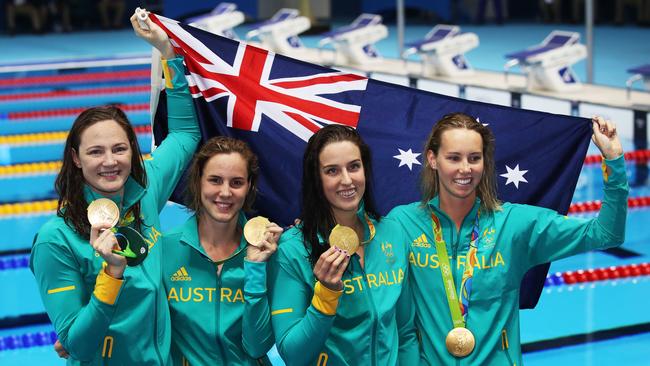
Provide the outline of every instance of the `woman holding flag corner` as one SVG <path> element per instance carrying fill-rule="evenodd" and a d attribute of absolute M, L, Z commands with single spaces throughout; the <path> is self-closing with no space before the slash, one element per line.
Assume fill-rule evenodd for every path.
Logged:
<path fill-rule="evenodd" d="M 61 356 L 68 357 L 68 364 L 91 364 L 170 365 L 170 319 L 167 301 L 161 281 L 160 219 L 159 215 L 199 142 L 200 133 L 181 58 L 177 58 L 166 34 L 149 20 L 145 20 L 146 29 L 137 22 L 134 16 L 130 18 L 136 34 L 157 48 L 162 53 L 167 91 L 169 134 L 152 155 L 151 159 L 142 160 L 136 135 L 124 112 L 113 106 L 94 107 L 82 112 L 73 123 L 64 148 L 63 164 L 55 183 L 59 198 L 57 214 L 40 229 L 33 243 L 30 266 L 34 274 L 47 312 L 61 342 L 54 347 Z M 116 236 L 110 227 L 134 229 L 142 235 L 148 254 L 139 265 L 127 267 L 127 258 L 115 253 Z M 103 208 L 112 214 L 109 221 L 87 214 L 90 202 L 103 202 Z"/>
<path fill-rule="evenodd" d="M 454 113 L 445 116 L 435 124 L 425 145 L 426 157 L 421 175 L 422 201 L 394 208 L 387 217 L 400 222 L 412 243 L 409 254 L 411 287 L 416 310 L 416 325 L 421 335 L 423 364 L 437 365 L 522 364 L 519 330 L 519 290 L 522 277 L 532 266 L 592 250 L 621 245 L 624 240 L 628 189 L 622 147 L 614 124 L 599 117 L 592 118 L 593 133 L 592 140 L 603 156 L 603 173 L 605 184 L 605 197 L 598 217 L 591 219 L 567 217 L 550 210 L 533 206 L 498 202 L 496 195 L 494 156 L 494 138 L 491 131 L 472 117 L 461 113 Z"/>

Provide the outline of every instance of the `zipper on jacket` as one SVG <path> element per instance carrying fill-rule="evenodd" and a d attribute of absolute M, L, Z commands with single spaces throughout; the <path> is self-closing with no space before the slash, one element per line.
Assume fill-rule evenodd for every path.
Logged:
<path fill-rule="evenodd" d="M 376 307 L 374 303 L 373 298 L 370 287 L 367 281 L 367 276 L 365 270 L 365 268 L 360 265 L 359 258 L 357 258 L 357 262 L 361 270 L 365 284 L 367 285 L 367 289 L 365 297 L 370 302 L 371 308 L 370 306 L 371 314 L 372 327 L 371 350 L 371 365 L 376 365 L 376 353 L 377 327 L 378 319 Z"/>
<path fill-rule="evenodd" d="M 326 366 L 328 361 L 328 354 L 324 352 L 321 352 L 318 357 L 316 364 L 316 366 Z"/>
<path fill-rule="evenodd" d="M 502 349 L 505 353 L 508 360 L 510 366 L 511 365 L 516 366 L 516 363 L 513 362 L 509 352 L 509 347 L 506 328 L 505 330 L 505 327 L 502 331 L 501 335 Z"/>
<path fill-rule="evenodd" d="M 222 279 L 221 277 L 224 272 L 226 263 L 222 263 L 221 271 L 218 270 L 218 264 L 214 263 L 215 264 L 214 268 L 217 279 L 217 285 L 216 283 L 217 291 L 215 301 L 215 316 L 216 322 L 215 326 L 216 332 L 216 338 L 215 340 L 219 348 L 220 353 L 223 358 L 223 363 L 227 365 L 226 354 L 223 345 L 220 339 L 220 323 L 221 313 L 220 309 L 221 305 L 221 293 Z"/>
<path fill-rule="evenodd" d="M 158 302 L 159 300 L 158 295 L 158 291 L 151 278 L 147 272 L 145 266 L 142 266 L 142 270 L 145 277 L 150 283 L 156 291 L 155 292 L 154 320 L 154 347 L 160 364 L 163 365 L 164 363 L 159 349 L 158 338 L 157 328 L 158 322 Z"/>

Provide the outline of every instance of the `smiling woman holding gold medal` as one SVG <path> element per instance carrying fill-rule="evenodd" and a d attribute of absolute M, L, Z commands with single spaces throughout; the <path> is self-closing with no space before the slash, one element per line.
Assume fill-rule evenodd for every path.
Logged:
<path fill-rule="evenodd" d="M 422 337 L 423 365 L 522 365 L 519 331 L 519 291 L 522 278 L 532 266 L 592 250 L 620 245 L 624 240 L 628 188 L 622 148 L 614 124 L 601 118 L 593 118 L 593 141 L 603 155 L 603 171 L 605 184 L 603 205 L 597 218 L 589 219 L 562 216 L 551 210 L 533 206 L 498 202 L 496 195 L 494 140 L 491 130 L 472 117 L 461 113 L 445 116 L 435 124 L 425 145 L 426 159 L 422 172 L 423 201 L 395 208 L 388 216 L 400 222 L 413 242 L 410 255 L 410 282 L 416 308 L 416 324 Z"/>
<path fill-rule="evenodd" d="M 408 272 L 406 239 L 398 223 L 385 219 L 380 220 L 375 211 L 372 195 L 370 150 L 354 128 L 341 125 L 329 125 L 316 132 L 308 142 L 303 160 L 302 199 L 301 223 L 282 235 L 277 253 L 271 259 L 269 274 L 272 325 L 279 353 L 288 365 L 394 365 L 398 363 L 416 365 L 419 360 L 418 344 L 413 321 L 414 312 L 406 284 Z"/>
<path fill-rule="evenodd" d="M 60 354 L 69 354 L 68 364 L 170 365 L 170 321 L 167 301 L 161 281 L 160 220 L 159 215 L 198 144 L 200 134 L 181 58 L 177 58 L 165 33 L 147 18 L 139 23 L 134 15 L 131 19 L 136 34 L 161 51 L 166 82 L 169 123 L 169 134 L 148 160 L 143 162 L 134 130 L 123 111 L 113 106 L 95 107 L 82 112 L 73 123 L 64 147 L 63 164 L 55 183 L 59 198 L 57 214 L 40 229 L 33 244 L 30 266 L 35 276 L 45 308 L 53 324 L 63 349 L 57 348 Z"/>
<path fill-rule="evenodd" d="M 247 221 L 243 210 L 251 211 L 255 196 L 259 171 L 257 158 L 245 142 L 228 137 L 214 137 L 206 142 L 195 156 L 191 165 L 188 178 L 187 207 L 196 213 L 183 225 L 163 236 L 163 280 L 169 301 L 172 323 L 172 354 L 175 365 L 250 365 L 269 364 L 266 354 L 274 342 L 266 290 L 266 261 L 275 251 L 282 228 L 259 216 Z"/>

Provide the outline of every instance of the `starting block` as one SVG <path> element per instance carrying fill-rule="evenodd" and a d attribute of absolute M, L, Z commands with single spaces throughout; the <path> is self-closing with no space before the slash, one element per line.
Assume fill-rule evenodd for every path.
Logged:
<path fill-rule="evenodd" d="M 587 51 L 585 46 L 579 43 L 580 35 L 576 32 L 552 31 L 540 44 L 527 49 L 506 55 L 509 60 L 505 65 L 505 74 L 507 83 L 508 72 L 511 67 L 519 65 L 527 76 L 527 90 L 535 89 L 555 91 L 559 92 L 577 90 L 581 88 L 581 84 L 571 66 L 587 56 Z"/>
<path fill-rule="evenodd" d="M 231 3 L 220 3 L 209 13 L 207 14 L 191 18 L 187 20 L 188 24 L 197 28 L 232 39 L 236 39 L 238 38 L 233 28 L 244 22 L 245 18 L 243 13 L 236 10 L 238 5 Z"/>
<path fill-rule="evenodd" d="M 375 47 L 374 43 L 388 36 L 388 30 L 382 23 L 382 16 L 373 14 L 362 14 L 349 25 L 324 34 L 322 40 L 318 42 L 319 49 L 328 44 L 332 44 L 336 50 L 335 57 L 340 53 L 346 58 L 346 62 L 351 64 L 360 65 L 377 62 L 381 57 Z M 337 60 L 335 60 L 329 63 L 336 63 Z"/>
<path fill-rule="evenodd" d="M 633 68 L 627 70 L 628 73 L 634 74 L 626 81 L 627 93 L 628 98 L 629 98 L 631 90 L 633 83 L 639 80 L 643 80 L 646 89 L 650 90 L 650 64 L 643 65 Z"/>
<path fill-rule="evenodd" d="M 246 40 L 258 37 L 261 41 L 263 46 L 268 49 L 277 53 L 288 54 L 304 48 L 302 42 L 297 35 L 309 29 L 311 25 L 310 20 L 306 17 L 299 15 L 299 11 L 295 9 L 284 8 L 275 13 L 272 18 L 266 21 L 253 25 L 251 30 L 246 35 Z"/>
<path fill-rule="evenodd" d="M 472 49 L 476 48 L 479 44 L 478 36 L 474 33 L 460 33 L 460 27 L 451 25 L 436 25 L 432 30 L 428 32 L 423 40 L 406 44 L 406 48 L 402 55 L 405 58 L 412 54 L 420 54 L 422 59 L 422 75 L 436 75 L 451 76 L 468 75 L 473 73 L 473 69 L 464 56 L 465 53 Z"/>

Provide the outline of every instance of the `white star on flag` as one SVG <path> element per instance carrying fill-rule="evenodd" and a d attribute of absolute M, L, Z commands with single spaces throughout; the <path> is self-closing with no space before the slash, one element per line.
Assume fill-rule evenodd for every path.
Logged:
<path fill-rule="evenodd" d="M 524 182 L 528 183 L 528 181 L 524 178 L 524 174 L 528 172 L 528 170 L 519 170 L 519 166 L 518 163 L 514 169 L 512 169 L 506 165 L 507 171 L 508 172 L 499 176 L 507 178 L 505 185 L 512 183 L 516 186 L 517 190 L 520 182 Z"/>
<path fill-rule="evenodd" d="M 406 165 L 408 166 L 409 170 L 413 170 L 412 169 L 413 164 L 421 165 L 421 164 L 417 159 L 417 157 L 421 154 L 412 152 L 412 148 L 407 151 L 398 148 L 400 154 L 393 156 L 394 158 L 399 160 L 400 162 L 399 167 Z"/>

